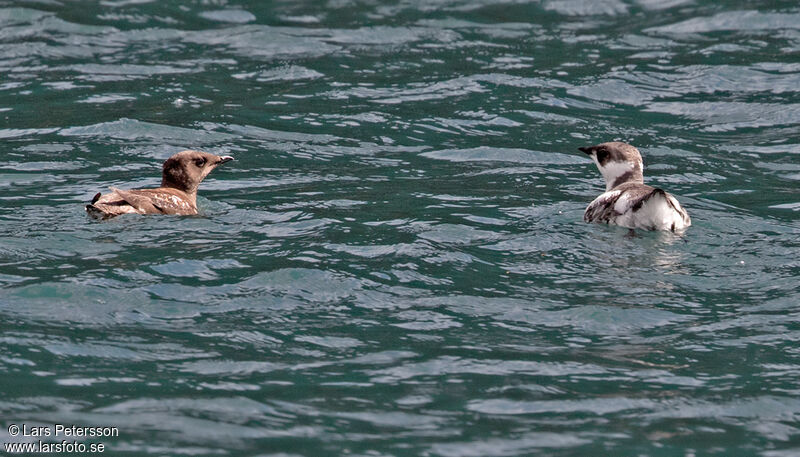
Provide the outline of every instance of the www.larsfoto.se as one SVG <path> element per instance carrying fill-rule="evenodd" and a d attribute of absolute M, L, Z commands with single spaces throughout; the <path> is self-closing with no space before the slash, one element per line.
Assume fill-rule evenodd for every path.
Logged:
<path fill-rule="evenodd" d="M 26 442 L 4 443 L 4 449 L 6 453 L 103 453 L 106 446 L 102 443 L 84 443 L 76 441 L 46 442 L 40 440 L 35 442 Z"/>

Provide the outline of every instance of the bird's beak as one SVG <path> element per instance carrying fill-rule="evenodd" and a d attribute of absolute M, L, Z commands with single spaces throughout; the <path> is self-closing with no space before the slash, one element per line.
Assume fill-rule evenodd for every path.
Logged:
<path fill-rule="evenodd" d="M 591 155 L 593 151 L 593 148 L 591 147 L 579 147 L 578 149 L 588 155 Z"/>
<path fill-rule="evenodd" d="M 234 158 L 230 156 L 221 156 L 220 155 L 218 164 L 220 164 L 220 165 L 230 161 L 234 160 Z"/>

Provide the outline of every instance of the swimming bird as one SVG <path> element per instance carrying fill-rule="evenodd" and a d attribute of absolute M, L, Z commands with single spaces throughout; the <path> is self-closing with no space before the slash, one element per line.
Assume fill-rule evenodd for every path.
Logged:
<path fill-rule="evenodd" d="M 634 229 L 682 231 L 691 225 L 690 217 L 676 199 L 670 194 L 661 189 L 645 185 L 643 178 L 643 161 L 637 148 L 624 142 L 607 142 L 598 145 L 578 148 L 595 162 L 606 183 L 606 191 L 589 204 L 585 211 L 583 218 L 585 222 L 592 222 L 612 224 Z"/>
<path fill-rule="evenodd" d="M 106 194 L 97 193 L 86 207 L 86 211 L 92 216 L 105 219 L 128 213 L 143 214 L 197 215 L 196 199 L 198 186 L 208 174 L 218 166 L 234 159 L 229 156 L 219 156 L 200 151 L 186 150 L 173 155 L 164 162 L 163 166 L 161 187 L 153 189 L 142 189 L 122 190 L 111 186 L 111 192 Z"/>

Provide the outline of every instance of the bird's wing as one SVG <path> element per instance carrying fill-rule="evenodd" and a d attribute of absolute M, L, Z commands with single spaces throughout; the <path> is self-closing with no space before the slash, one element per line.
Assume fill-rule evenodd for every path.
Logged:
<path fill-rule="evenodd" d="M 589 222 L 606 222 L 613 221 L 617 217 L 631 211 L 637 211 L 651 198 L 655 195 L 663 195 L 664 191 L 645 185 L 638 184 L 634 185 L 623 185 L 602 194 L 589 204 L 584 215 L 584 221 Z"/>
<path fill-rule="evenodd" d="M 614 211 L 618 214 L 624 214 L 629 211 L 637 211 L 652 198 L 656 196 L 665 194 L 663 190 L 654 188 L 647 185 L 627 185 L 622 187 L 619 197 L 613 205 Z"/>
<path fill-rule="evenodd" d="M 161 214 L 180 215 L 190 215 L 197 214 L 197 208 L 189 201 L 184 193 L 173 189 L 168 189 L 161 188 L 157 189 L 143 189 L 132 191 L 148 199 L 158 210 Z"/>
<path fill-rule="evenodd" d="M 639 184 L 621 186 L 599 196 L 588 206 L 584 215 L 584 221 L 610 223 L 632 228 L 641 228 L 649 230 L 670 230 L 675 231 L 683 229 L 691 224 L 688 214 L 680 205 L 675 198 L 661 189 Z"/>
<path fill-rule="evenodd" d="M 691 225 L 691 221 L 687 213 L 677 201 L 674 197 L 661 189 L 655 188 L 637 201 L 636 201 L 632 207 L 634 211 L 641 215 L 640 219 L 648 224 L 645 228 L 652 230 L 670 230 L 674 232 L 685 228 Z"/>
<path fill-rule="evenodd" d="M 599 196 L 587 206 L 583 218 L 585 222 L 608 222 L 611 218 L 615 216 L 614 209 L 623 191 L 618 190 L 613 190 L 604 193 Z"/>
<path fill-rule="evenodd" d="M 129 191 L 123 190 L 113 187 L 109 188 L 128 204 L 134 208 L 141 214 L 162 214 L 164 213 L 160 207 L 149 196 L 143 195 L 134 191 Z"/>

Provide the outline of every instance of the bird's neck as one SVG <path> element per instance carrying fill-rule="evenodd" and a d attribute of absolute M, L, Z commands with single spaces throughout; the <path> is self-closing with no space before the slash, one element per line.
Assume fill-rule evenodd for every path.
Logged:
<path fill-rule="evenodd" d="M 600 170 L 606 182 L 606 192 L 622 184 L 633 182 L 634 183 L 643 183 L 643 179 L 642 164 L 637 162 L 609 162 Z"/>
<path fill-rule="evenodd" d="M 184 184 L 179 184 L 172 181 L 165 177 L 162 180 L 161 187 L 163 188 L 175 190 L 180 192 L 184 195 L 186 200 L 190 201 L 193 206 L 196 206 L 197 186 L 192 186 L 188 187 Z"/>

